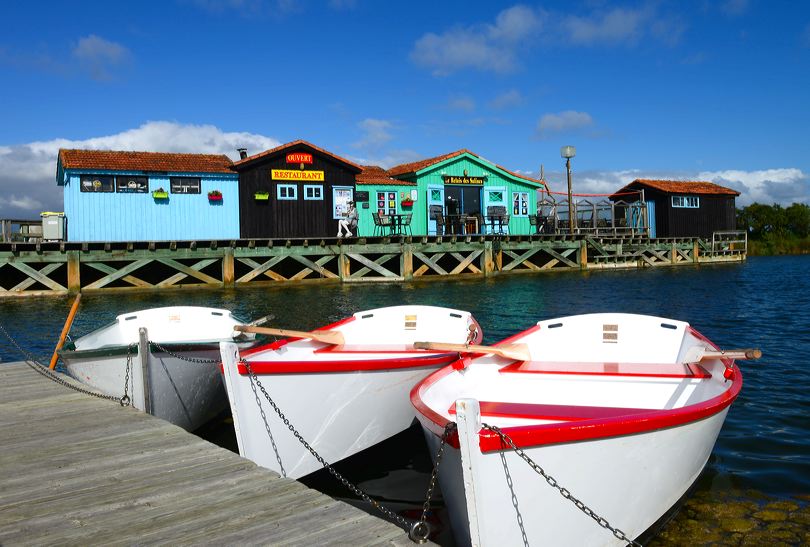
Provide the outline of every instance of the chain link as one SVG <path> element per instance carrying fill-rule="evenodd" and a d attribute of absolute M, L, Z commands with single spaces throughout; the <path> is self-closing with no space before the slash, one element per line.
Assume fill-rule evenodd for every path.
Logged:
<path fill-rule="evenodd" d="M 216 364 L 220 362 L 220 359 L 197 358 L 180 355 L 157 343 L 152 341 L 148 341 L 150 348 L 155 348 L 159 351 L 167 354 L 177 359 L 188 362 L 199 364 Z"/>
<path fill-rule="evenodd" d="M 386 516 L 402 527 L 408 529 L 408 521 L 403 517 L 395 513 L 370 497 L 368 494 L 355 485 L 351 483 L 312 448 L 312 447 L 301 435 L 273 400 L 252 369 L 248 361 L 242 359 L 241 363 L 246 367 L 251 382 L 255 382 L 264 397 L 288 429 L 295 437 L 330 474 L 340 482 L 349 490 Z"/>
<path fill-rule="evenodd" d="M 518 456 L 522 459 L 553 488 L 557 489 L 562 497 L 571 502 L 581 511 L 586 515 L 591 518 L 601 527 L 609 531 L 618 539 L 625 542 L 629 545 L 636 547 L 643 547 L 640 543 L 628 538 L 624 532 L 618 528 L 612 526 L 605 518 L 598 515 L 580 500 L 572 495 L 570 491 L 559 485 L 556 479 L 548 474 L 521 449 L 515 443 L 509 436 L 498 427 L 482 423 L 481 425 L 483 429 L 487 429 L 495 433 L 507 444 L 513 449 Z"/>
<path fill-rule="evenodd" d="M 36 357 L 20 346 L 4 327 L 0 323 L 0 331 L 8 340 L 20 353 L 24 358 L 27 365 L 38 373 L 55 382 L 80 393 L 88 395 L 102 399 L 120 402 L 118 397 L 96 392 L 77 386 L 72 383 L 67 381 L 48 367 L 38 361 Z"/>

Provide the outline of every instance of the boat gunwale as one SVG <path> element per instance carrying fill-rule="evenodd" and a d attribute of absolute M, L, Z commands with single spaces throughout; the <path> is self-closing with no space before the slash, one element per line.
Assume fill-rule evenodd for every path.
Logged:
<path fill-rule="evenodd" d="M 613 438 L 623 436 L 650 433 L 658 430 L 682 426 L 714 416 L 730 406 L 738 395 L 742 387 L 743 380 L 741 371 L 736 366 L 730 387 L 720 394 L 700 402 L 676 409 L 652 409 L 647 413 L 546 424 L 520 425 L 500 428 L 514 441 L 516 446 L 523 449 L 548 445 Z M 411 403 L 415 407 L 418 419 L 423 426 L 439 437 L 443 435 L 446 427 L 451 421 L 428 406 L 422 399 L 422 394 L 434 384 L 455 371 L 452 364 L 434 372 L 415 385 L 410 392 Z M 482 453 L 512 450 L 498 434 L 490 430 L 482 429 L 479 433 L 479 446 Z M 718 350 L 717 346 L 689 325 L 686 330 L 700 340 Z M 454 431 L 448 439 L 448 443 L 455 448 L 459 448 L 458 434 Z M 733 366 L 734 361 L 730 359 L 718 359 L 727 367 Z M 523 331 L 508 340 L 519 339 L 529 332 Z M 700 382 L 710 382 L 713 378 L 703 378 Z"/>

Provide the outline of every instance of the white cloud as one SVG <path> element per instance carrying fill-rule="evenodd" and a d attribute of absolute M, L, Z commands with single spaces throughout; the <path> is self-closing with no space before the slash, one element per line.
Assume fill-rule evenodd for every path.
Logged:
<path fill-rule="evenodd" d="M 743 201 L 746 205 L 755 202 L 767 204 L 775 203 L 790 204 L 796 202 L 810 203 L 810 176 L 796 168 L 778 168 L 753 171 L 730 170 L 718 171 L 705 171 L 697 174 L 698 180 L 707 180 L 742 192 L 739 201 Z"/>
<path fill-rule="evenodd" d="M 580 45 L 592 45 L 600 43 L 609 43 L 636 42 L 644 32 L 644 26 L 649 23 L 653 13 L 647 9 L 636 10 L 620 8 L 615 8 L 609 11 L 584 17 L 572 15 L 565 18 L 562 24 L 568 38 L 572 43 Z"/>
<path fill-rule="evenodd" d="M 444 76 L 465 68 L 470 68 L 498 73 L 508 73 L 514 71 L 518 65 L 516 56 L 518 47 L 542 29 L 542 13 L 526 6 L 517 5 L 498 13 L 494 23 L 479 24 L 466 27 L 456 27 L 439 34 L 435 33 L 427 33 L 417 40 L 411 53 L 411 60 L 418 65 L 431 69 L 435 76 Z"/>
<path fill-rule="evenodd" d="M 183 124 L 174 122 L 158 121 L 146 123 L 139 127 L 116 134 L 83 140 L 55 139 L 48 141 L 38 141 L 25 144 L 0 146 L 0 185 L 4 197 L 0 198 L 0 218 L 36 219 L 42 210 L 59 211 L 63 209 L 62 192 L 55 179 L 58 150 L 64 148 L 122 150 L 167 152 L 226 154 L 233 159 L 238 159 L 237 147 L 246 147 L 250 153 L 256 153 L 280 145 L 276 139 L 246 132 L 225 132 L 215 126 Z"/>
<path fill-rule="evenodd" d="M 577 132 L 593 126 L 594 122 L 590 114 L 583 112 L 570 110 L 557 113 L 548 113 L 543 115 L 538 121 L 536 129 L 536 136 L 541 139 L 549 138 L 564 133 Z"/>
<path fill-rule="evenodd" d="M 113 69 L 129 61 L 131 54 L 127 48 L 117 43 L 109 41 L 95 35 L 90 35 L 80 39 L 72 51 L 73 56 L 90 75 L 94 79 L 100 81 L 111 80 Z"/>
<path fill-rule="evenodd" d="M 364 135 L 360 140 L 353 143 L 353 147 L 364 149 L 378 149 L 393 138 L 390 131 L 393 127 L 392 123 L 386 120 L 367 118 L 358 124 Z"/>
<path fill-rule="evenodd" d="M 476 104 L 473 98 L 468 96 L 455 96 L 450 99 L 448 103 L 448 107 L 453 110 L 458 110 L 466 112 L 471 112 L 475 110 Z"/>
<path fill-rule="evenodd" d="M 497 110 L 501 110 L 518 106 L 524 103 L 524 98 L 518 90 L 513 89 L 500 94 L 495 97 L 489 104 L 490 107 Z"/>

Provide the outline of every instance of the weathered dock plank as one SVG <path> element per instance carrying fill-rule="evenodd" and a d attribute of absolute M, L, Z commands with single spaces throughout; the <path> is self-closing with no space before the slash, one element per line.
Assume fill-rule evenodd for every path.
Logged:
<path fill-rule="evenodd" d="M 193 544 L 273 544 L 296 545 L 334 544 L 411 546 L 404 529 L 262 468 L 166 422 L 111 401 L 90 397 L 48 380 L 23 363 L 0 364 L 0 546 L 58 544 L 70 545 Z"/>

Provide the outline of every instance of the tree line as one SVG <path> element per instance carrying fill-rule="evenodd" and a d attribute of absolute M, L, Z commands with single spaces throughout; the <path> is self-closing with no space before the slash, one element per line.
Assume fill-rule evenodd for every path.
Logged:
<path fill-rule="evenodd" d="M 750 243 L 749 254 L 797 254 L 810 252 L 810 206 L 802 203 L 794 203 L 788 207 L 784 207 L 778 204 L 768 205 L 755 203 L 737 210 L 737 228 L 747 230 Z"/>

